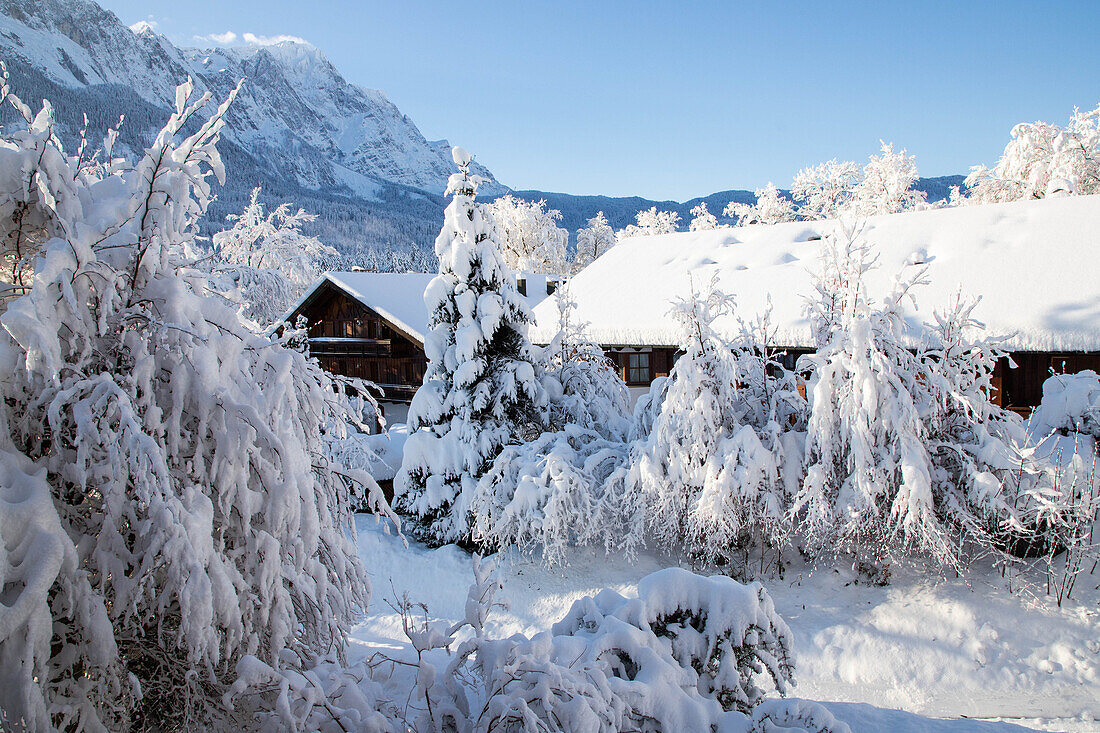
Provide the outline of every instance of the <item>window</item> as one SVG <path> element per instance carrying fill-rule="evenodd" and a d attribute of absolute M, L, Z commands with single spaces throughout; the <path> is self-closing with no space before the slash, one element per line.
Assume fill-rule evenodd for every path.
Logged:
<path fill-rule="evenodd" d="M 517 278 L 516 282 L 517 288 L 518 293 L 523 296 L 527 295 L 526 278 Z"/>
<path fill-rule="evenodd" d="M 650 353 L 627 353 L 627 381 L 631 384 L 644 384 L 650 382 Z"/>

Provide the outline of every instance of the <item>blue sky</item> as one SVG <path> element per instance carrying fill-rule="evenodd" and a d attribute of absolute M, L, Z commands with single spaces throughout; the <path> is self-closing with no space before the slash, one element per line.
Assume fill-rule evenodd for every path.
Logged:
<path fill-rule="evenodd" d="M 1016 121 L 1065 121 L 1075 105 L 1090 109 L 1100 102 L 1100 48 L 1094 38 L 1100 23 L 1100 2 L 869 2 L 865 3 L 631 2 L 457 2 L 296 0 L 98 0 L 128 24 L 147 19 L 177 44 L 205 46 L 193 37 L 224 33 L 299 36 L 323 50 L 349 81 L 384 90 L 429 139 L 445 138 L 465 146 L 507 186 L 582 194 L 631 195 L 681 200 L 730 188 L 754 188 L 772 181 L 785 187 L 799 168 L 834 157 L 864 161 L 884 139 L 915 153 L 922 176 L 965 173 L 971 164 L 995 161 Z"/>

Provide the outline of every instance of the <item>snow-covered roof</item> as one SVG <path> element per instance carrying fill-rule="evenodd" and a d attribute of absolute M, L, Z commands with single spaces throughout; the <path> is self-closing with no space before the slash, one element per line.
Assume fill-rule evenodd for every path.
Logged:
<path fill-rule="evenodd" d="M 428 317 L 428 313 L 424 300 L 424 291 L 435 275 L 425 273 L 328 272 L 324 277 L 358 301 L 376 312 L 423 345 Z"/>
<path fill-rule="evenodd" d="M 907 318 L 931 321 L 932 311 L 944 309 L 959 288 L 966 296 L 983 296 L 973 315 L 986 324 L 988 334 L 1008 337 L 1006 348 L 1025 351 L 1100 351 L 1100 194 L 1033 201 L 959 207 L 871 217 L 863 222 L 863 233 L 879 257 L 879 265 L 866 279 L 871 297 L 881 302 L 897 274 L 914 263 L 927 262 L 930 284 L 914 291 L 920 311 L 907 313 Z M 717 271 L 721 289 L 736 296 L 739 314 L 749 319 L 763 310 L 770 295 L 779 344 L 791 347 L 812 347 L 811 335 L 803 310 L 803 296 L 811 292 L 811 272 L 818 269 L 822 243 L 817 237 L 837 229 L 837 221 L 814 221 L 629 238 L 612 248 L 571 280 L 570 290 L 578 305 L 577 319 L 589 322 L 588 335 L 599 344 L 631 346 L 675 346 L 681 341 L 678 327 L 668 314 L 672 300 L 689 295 L 689 274 L 698 289 Z M 537 325 L 530 334 L 535 342 L 546 343 L 557 330 L 557 308 L 548 301 L 535 309 Z M 731 319 L 716 325 L 730 336 L 736 331 Z"/>
<path fill-rule="evenodd" d="M 363 305 L 372 309 L 399 329 L 422 345 L 427 328 L 428 312 L 424 300 L 424 291 L 434 277 L 435 273 L 383 273 L 359 271 L 327 272 L 320 277 L 287 312 L 281 322 L 289 318 L 324 282 L 330 282 Z M 546 283 L 552 276 L 517 273 L 518 277 L 527 279 L 527 303 L 532 308 L 546 298 Z"/>

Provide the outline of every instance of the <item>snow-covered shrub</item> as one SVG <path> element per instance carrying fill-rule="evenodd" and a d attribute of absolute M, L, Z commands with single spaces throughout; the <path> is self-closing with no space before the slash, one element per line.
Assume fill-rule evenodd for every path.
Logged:
<path fill-rule="evenodd" d="M 1095 371 L 1086 370 L 1073 374 L 1054 374 L 1043 383 L 1041 402 L 1031 417 L 1031 424 L 1034 431 L 1041 434 L 1057 431 L 1063 433 L 1080 433 L 1100 440 L 1100 378 Z"/>
<path fill-rule="evenodd" d="M 753 710 L 751 733 L 788 733 L 792 731 L 804 731 L 808 733 L 852 733 L 849 724 L 837 719 L 827 708 L 816 702 L 792 699 L 769 699 L 764 701 Z"/>
<path fill-rule="evenodd" d="M 544 350 L 546 359 L 544 365 L 545 373 L 560 385 L 560 394 L 553 394 L 550 401 L 550 425 L 556 427 L 574 425 L 597 433 L 611 440 L 623 440 L 630 434 L 631 420 L 628 390 L 614 365 L 599 346 L 589 340 L 586 334 L 587 323 L 579 321 L 575 312 L 577 305 L 570 292 L 569 284 L 565 283 L 555 291 L 555 301 L 559 314 L 559 331 Z"/>
<path fill-rule="evenodd" d="M 740 730 L 766 729 L 764 720 L 825 721 L 829 714 L 811 702 L 764 701 L 768 688 L 783 694 L 793 682 L 789 631 L 765 590 L 757 584 L 742 585 L 726 577 L 705 578 L 675 567 L 642 578 L 637 598 L 626 598 L 608 589 L 575 602 L 563 620 L 533 637 L 488 638 L 484 625 L 500 586 L 483 563 L 475 563 L 475 580 L 466 605 L 466 619 L 449 630 L 451 636 L 469 625 L 473 635 L 460 645 L 442 680 L 418 689 L 420 712 L 415 724 L 421 729 L 496 730 Z M 824 730 L 828 728 L 791 726 L 791 730 Z M 437 677 L 435 667 L 417 679 Z M 436 645 L 448 640 L 437 634 Z"/>
<path fill-rule="evenodd" d="M 530 442 L 505 446 L 480 481 L 469 507 L 473 522 L 473 540 L 493 548 L 517 545 L 524 549 L 542 546 L 544 560 L 551 565 L 561 561 L 568 546 L 611 541 L 616 524 L 609 520 L 617 514 L 604 501 L 604 480 L 626 463 L 630 447 L 624 442 L 632 429 L 626 386 L 601 349 L 584 338 L 584 324 L 576 322 L 575 306 L 566 283 L 555 292 L 559 313 L 559 332 L 544 351 L 551 431 Z"/>
<path fill-rule="evenodd" d="M 136 166 L 117 161 L 90 174 L 66 156 L 53 136 L 48 105 L 35 117 L 29 133 L 5 136 L 0 157 L 0 201 L 26 200 L 49 229 L 31 292 L 11 302 L 0 322 L 0 475 L 0 571 L 5 593 L 0 609 L 0 703 L 8 716 L 32 730 L 229 727 L 248 721 L 249 707 L 229 709 L 220 697 L 233 681 L 237 662 L 252 656 L 274 669 L 302 669 L 343 656 L 350 624 L 367 603 L 369 588 L 349 532 L 353 473 L 339 470 L 326 456 L 326 440 L 345 429 L 348 407 L 326 373 L 300 353 L 256 334 L 225 302 L 205 296 L 208 278 L 180 261 L 211 198 L 208 175 L 224 176 L 216 144 L 232 95 L 204 121 L 197 115 L 211 97 L 193 99 L 191 82 L 179 86 L 169 121 Z M 24 168 L 28 147 L 41 165 Z M 31 171 L 35 195 L 27 199 L 26 172 Z"/>
<path fill-rule="evenodd" d="M 302 234 L 301 226 L 318 218 L 302 209 L 292 213 L 290 203 L 282 203 L 265 215 L 264 204 L 259 201 L 260 187 L 255 187 L 243 212 L 227 216 L 234 226 L 213 235 L 213 271 L 223 285 L 232 288 L 238 293 L 247 316 L 264 328 L 279 318 L 324 269 L 338 261 L 339 253 L 316 238 Z"/>
<path fill-rule="evenodd" d="M 247 655 L 238 662 L 235 669 L 237 679 L 223 697 L 226 707 L 236 706 L 252 712 L 255 727 L 262 731 L 289 731 L 305 733 L 395 733 L 404 729 L 399 725 L 400 711 L 385 697 L 382 687 L 370 678 L 367 666 L 361 663 L 353 666 L 331 661 L 324 661 L 301 671 L 292 668 L 271 666 L 255 656 Z"/>
<path fill-rule="evenodd" d="M 703 201 L 691 209 L 690 213 L 692 214 L 693 218 L 689 225 L 689 231 L 704 231 L 717 229 L 719 225 L 716 217 L 709 211 L 705 201 Z"/>
<path fill-rule="evenodd" d="M 1083 112 L 1075 108 L 1068 125 L 1064 127 L 1039 121 L 1018 124 L 1011 130 L 1011 138 L 993 169 L 982 165 L 974 166 L 965 181 L 971 200 L 983 203 L 1033 199 L 1060 194 L 1085 195 L 1100 192 L 1100 105 L 1094 110 Z"/>
<path fill-rule="evenodd" d="M 617 233 L 617 239 L 621 239 L 635 236 L 648 236 L 665 234 L 677 231 L 680 219 L 679 213 L 669 211 L 658 211 L 655 206 L 647 210 L 639 211 L 636 215 L 636 223 L 628 225 L 622 230 Z"/>
<path fill-rule="evenodd" d="M 938 515 L 943 519 L 956 546 L 959 532 L 966 541 L 983 549 L 1003 544 L 1006 536 L 1025 536 L 1043 521 L 1039 515 L 1055 509 L 1053 494 L 1040 498 L 1052 467 L 1034 454 L 1024 421 L 1017 414 L 994 403 L 993 371 L 999 358 L 1005 355 L 996 339 L 971 335 L 984 327 L 971 317 L 978 300 L 966 301 L 959 294 L 946 312 L 935 312 L 930 335 L 931 345 L 921 352 L 925 378 L 917 384 L 925 391 L 922 398 L 925 441 L 934 469 L 931 478 Z M 951 563 L 958 561 L 947 553 Z"/>
<path fill-rule="evenodd" d="M 630 438 L 635 441 L 644 439 L 648 437 L 659 414 L 669 386 L 668 377 L 662 376 L 653 379 L 648 389 L 644 394 L 640 395 L 635 403 Z"/>
<path fill-rule="evenodd" d="M 756 678 L 763 675 L 780 694 L 786 694 L 788 684 L 793 684 L 793 664 L 790 657 L 790 631 L 776 611 L 769 595 L 759 583 L 744 585 L 723 576 L 703 577 L 679 568 L 667 568 L 640 579 L 638 586 L 639 610 L 604 593 L 593 600 L 598 611 L 623 621 L 633 621 L 653 633 L 680 664 L 698 673 L 697 689 L 703 696 L 716 698 L 725 710 L 749 711 L 762 701 L 766 693 Z M 577 602 L 563 621 L 554 625 L 553 632 L 598 636 L 600 621 L 583 600 Z"/>
<path fill-rule="evenodd" d="M 864 277 L 875 261 L 854 230 L 845 230 L 837 237 L 826 238 L 816 295 L 808 300 L 808 313 L 818 341 L 818 351 L 799 362 L 809 370 L 808 391 L 810 406 L 806 444 L 806 478 L 791 507 L 812 553 L 849 551 L 871 566 L 920 552 L 947 566 L 960 567 L 970 546 L 992 550 L 999 532 L 1022 531 L 1035 471 L 1022 447 L 1025 439 L 1019 418 L 991 403 L 991 374 L 999 352 L 993 342 L 967 340 L 965 332 L 977 324 L 969 317 L 973 306 L 958 301 L 932 333 L 918 334 L 916 344 L 903 317 L 902 303 L 923 280 L 926 270 L 898 282 L 879 307 L 866 292 Z M 929 338 L 936 342 L 932 348 L 921 342 Z"/>
<path fill-rule="evenodd" d="M 616 244 L 616 236 L 603 211 L 599 211 L 596 215 L 587 221 L 587 226 L 577 230 L 576 235 L 576 253 L 574 258 L 572 271 L 576 272 L 588 265 Z"/>
<path fill-rule="evenodd" d="M 414 518 L 413 532 L 428 542 L 439 543 L 467 540 L 469 536 L 468 502 L 481 478 L 503 445 L 516 438 L 540 433 L 545 425 L 546 396 L 534 350 L 526 335 L 532 317 L 500 255 L 490 215 L 473 201 L 481 178 L 469 173 L 470 155 L 456 146 L 452 155 L 461 172 L 451 175 L 447 191 L 455 195 L 445 211 L 445 223 L 435 243 L 440 271 L 424 292 L 429 318 L 425 350 L 428 362 L 423 385 L 416 391 L 408 415 L 409 434 L 400 471 L 395 479 L 395 507 Z"/>
<path fill-rule="evenodd" d="M 77 156 L 67 156 L 54 133 L 55 124 L 52 107 L 47 100 L 39 113 L 35 114 L 11 93 L 6 66 L 0 61 L 0 104 L 12 103 L 26 125 L 26 129 L 6 133 L 0 143 L 0 220 L 4 229 L 4 236 L 0 243 L 0 306 L 29 290 L 34 270 L 34 259 L 39 253 L 44 242 L 60 233 L 62 217 L 74 215 L 73 208 L 76 204 L 78 183 L 70 174 L 80 163 Z"/>
<path fill-rule="evenodd" d="M 722 212 L 727 217 L 736 219 L 738 226 L 757 224 L 771 224 L 794 221 L 798 220 L 798 216 L 794 203 L 782 195 L 780 191 L 772 182 L 768 185 L 755 191 L 756 203 L 751 205 L 731 201 Z"/>
<path fill-rule="evenodd" d="M 480 544 L 498 548 L 516 546 L 523 550 L 540 549 L 548 566 L 563 563 L 568 547 L 601 543 L 605 545 L 617 537 L 615 520 L 620 512 L 607 504 L 605 485 L 609 477 L 625 464 L 629 455 L 629 445 L 617 440 L 609 440 L 594 431 L 568 423 L 559 432 L 548 432 L 528 443 L 505 446 L 487 473 L 482 476 L 470 505 L 473 521 L 473 539 Z"/>
<path fill-rule="evenodd" d="M 1059 605 L 1073 593 L 1077 578 L 1100 560 L 1100 452 L 1100 378 L 1094 371 L 1087 370 L 1074 374 L 1054 374 L 1044 382 L 1042 401 L 1031 416 L 1028 427 L 1033 437 L 1039 441 L 1034 451 L 1045 459 L 1045 477 L 1052 506 L 1036 520 L 1041 538 L 1038 542 L 1031 536 L 1028 549 L 1044 549 L 1047 568 L 1046 592 L 1055 597 Z"/>
<path fill-rule="evenodd" d="M 763 343 L 756 342 L 748 326 L 743 326 L 741 339 L 732 344 L 713 329 L 715 319 L 733 312 L 734 298 L 716 290 L 716 279 L 703 294 L 677 303 L 672 312 L 684 328 L 683 355 L 675 363 L 663 388 L 664 394 L 647 435 L 639 441 L 626 483 L 627 491 L 635 493 L 635 503 L 643 508 L 647 533 L 665 546 L 685 549 L 691 555 L 707 562 L 729 563 L 744 547 L 779 543 L 787 505 L 786 488 L 797 484 L 797 478 L 785 485 L 782 476 L 796 477 L 800 467 L 799 445 L 783 439 L 801 412 L 793 378 L 771 359 Z M 638 527 L 624 538 L 628 546 L 643 537 Z"/>

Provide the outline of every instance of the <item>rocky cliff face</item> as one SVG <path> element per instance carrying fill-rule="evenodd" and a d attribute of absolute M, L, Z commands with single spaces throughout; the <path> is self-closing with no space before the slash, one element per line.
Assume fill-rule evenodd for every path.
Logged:
<path fill-rule="evenodd" d="M 241 207 L 253 185 L 261 185 L 269 201 L 290 200 L 320 215 L 315 231 L 343 250 L 428 248 L 441 222 L 442 198 L 447 178 L 454 170 L 447 141 L 428 141 L 383 92 L 348 83 L 317 47 L 292 42 L 207 49 L 178 48 L 146 26 L 133 30 L 91 0 L 0 0 L 0 57 L 10 68 L 13 88 L 31 104 L 48 97 L 54 103 L 66 137 L 73 141 L 87 112 L 92 140 L 125 114 L 120 151 L 140 152 L 166 118 L 176 85 L 191 76 L 200 91 L 210 91 L 220 100 L 241 78 L 247 80 L 230 113 L 222 144 L 230 176 L 210 214 L 209 229 L 217 228 L 224 215 Z M 482 193 L 491 196 L 507 191 L 487 169 L 474 166 L 489 181 Z M 0 111 L 0 120 L 11 121 L 11 110 Z"/>
<path fill-rule="evenodd" d="M 302 186 L 315 189 L 346 189 L 346 193 L 376 198 L 379 182 L 392 182 L 440 195 L 453 168 L 446 143 L 428 142 L 413 123 L 381 92 L 348 83 L 318 48 L 290 41 L 268 46 L 253 45 L 213 49 L 179 49 L 147 27 L 134 31 L 90 0 L 3 0 L 0 5 L 0 53 L 36 68 L 53 82 L 76 89 L 115 84 L 127 87 L 152 106 L 165 107 L 176 85 L 191 75 L 199 88 L 221 97 L 242 77 L 247 82 L 231 113 L 225 138 L 236 143 L 274 174 L 293 176 Z M 491 194 L 504 187 L 491 183 L 485 193 Z M 479 174 L 491 179 L 491 173 L 480 168 Z"/>

